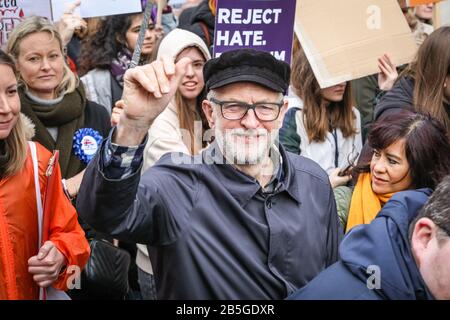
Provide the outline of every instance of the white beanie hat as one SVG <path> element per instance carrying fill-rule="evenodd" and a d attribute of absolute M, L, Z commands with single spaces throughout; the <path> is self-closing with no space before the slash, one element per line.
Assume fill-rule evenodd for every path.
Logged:
<path fill-rule="evenodd" d="M 203 55 L 206 61 L 212 58 L 207 47 L 203 40 L 195 34 L 189 31 L 177 28 L 167 34 L 162 40 L 159 46 L 157 56 L 157 60 L 163 56 L 169 56 L 174 59 L 185 49 L 189 47 L 194 47 L 198 48 Z"/>

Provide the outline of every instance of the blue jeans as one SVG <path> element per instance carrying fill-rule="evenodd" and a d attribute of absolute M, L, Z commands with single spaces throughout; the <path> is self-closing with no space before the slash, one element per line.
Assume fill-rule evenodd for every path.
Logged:
<path fill-rule="evenodd" d="M 156 289 L 155 281 L 153 275 L 146 272 L 141 269 L 142 268 L 137 267 L 138 271 L 138 280 L 141 292 L 142 299 L 145 300 L 157 300 Z"/>

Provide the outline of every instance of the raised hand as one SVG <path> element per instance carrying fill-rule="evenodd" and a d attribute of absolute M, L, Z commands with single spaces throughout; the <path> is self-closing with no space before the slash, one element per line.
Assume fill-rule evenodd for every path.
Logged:
<path fill-rule="evenodd" d="M 398 76 L 398 74 L 397 70 L 395 66 L 392 62 L 390 58 L 386 53 L 382 57 L 378 58 L 378 66 L 380 70 L 380 72 L 378 75 L 378 85 L 380 89 L 384 91 L 387 91 L 391 90 Z"/>
<path fill-rule="evenodd" d="M 127 71 L 124 77 L 123 108 L 113 141 L 118 144 L 124 146 L 130 146 L 140 144 L 154 120 L 166 107 L 169 104 L 175 93 L 181 80 L 186 72 L 186 66 L 193 62 L 188 58 L 181 59 L 175 64 L 171 58 L 164 57 L 160 60 L 155 61 L 150 64 L 136 67 Z"/>
<path fill-rule="evenodd" d="M 339 186 L 346 185 L 352 178 L 351 174 L 349 174 L 349 173 L 343 176 L 339 175 L 341 173 L 341 169 L 340 168 L 336 168 L 329 176 L 330 183 L 333 189 Z"/>
<path fill-rule="evenodd" d="M 76 0 L 69 6 L 60 19 L 56 24 L 58 31 L 61 35 L 64 45 L 68 44 L 72 38 L 75 30 L 82 29 L 86 29 L 87 25 L 86 21 L 82 19 L 79 15 L 74 14 L 75 9 L 81 5 L 81 0 Z"/>
<path fill-rule="evenodd" d="M 66 180 L 67 191 L 72 199 L 76 197 L 79 191 L 81 184 L 85 171 L 86 170 L 83 170 L 76 175 L 71 178 L 67 179 Z"/>

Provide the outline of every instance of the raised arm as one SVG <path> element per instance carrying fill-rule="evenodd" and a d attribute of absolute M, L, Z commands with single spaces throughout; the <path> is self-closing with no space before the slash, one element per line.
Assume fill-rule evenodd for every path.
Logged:
<path fill-rule="evenodd" d="M 185 196 L 185 203 L 194 203 L 196 179 L 195 175 L 186 170 L 170 165 L 170 159 L 167 159 L 166 166 L 152 169 L 151 178 L 140 184 L 140 170 L 142 166 L 146 134 L 153 121 L 165 108 L 172 98 L 190 60 L 182 59 L 176 64 L 169 60 L 159 61 L 127 71 L 125 78 L 123 111 L 118 125 L 114 128 L 96 156 L 87 167 L 77 200 L 77 207 L 80 217 L 95 229 L 104 232 L 120 239 L 142 243 L 156 243 L 160 241 L 168 242 L 172 240 L 157 238 L 163 228 L 172 228 L 176 223 L 177 215 L 189 212 L 189 206 L 183 207 L 176 203 L 169 203 L 161 194 L 176 194 L 179 190 L 180 198 Z M 173 184 L 174 180 L 181 181 Z"/>
<path fill-rule="evenodd" d="M 127 71 L 124 77 L 123 110 L 114 136 L 112 142 L 122 146 L 134 146 L 138 145 L 142 142 L 154 120 L 167 106 L 176 92 L 178 85 L 185 73 L 187 65 L 192 62 L 189 58 L 183 58 L 175 64 L 170 58 L 165 58 L 141 67 L 137 67 Z"/>

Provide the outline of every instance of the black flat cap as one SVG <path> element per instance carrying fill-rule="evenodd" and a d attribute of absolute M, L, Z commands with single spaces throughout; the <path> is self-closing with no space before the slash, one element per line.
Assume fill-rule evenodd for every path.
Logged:
<path fill-rule="evenodd" d="M 218 88 L 230 84 L 238 82 L 253 82 L 278 92 L 286 94 L 289 85 L 290 77 L 290 67 L 287 63 L 280 61 L 273 57 L 270 53 L 259 51 L 252 49 L 239 49 L 223 53 L 219 58 L 210 59 L 205 65 L 203 71 L 204 78 L 207 90 Z"/>

